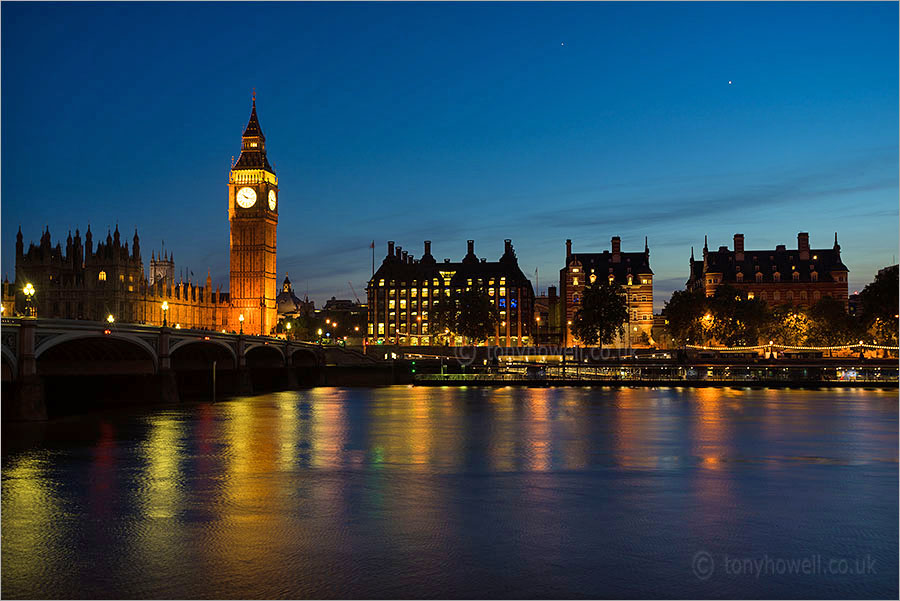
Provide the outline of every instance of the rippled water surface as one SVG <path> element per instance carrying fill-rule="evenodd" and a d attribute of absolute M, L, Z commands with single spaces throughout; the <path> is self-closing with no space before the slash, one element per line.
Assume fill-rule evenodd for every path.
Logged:
<path fill-rule="evenodd" d="M 4 429 L 2 485 L 2 593 L 4 597 L 819 597 L 898 597 L 898 420 L 896 391 L 826 390 L 526 388 L 389 388 L 369 389 L 324 388 L 168 408 L 93 415 Z"/>

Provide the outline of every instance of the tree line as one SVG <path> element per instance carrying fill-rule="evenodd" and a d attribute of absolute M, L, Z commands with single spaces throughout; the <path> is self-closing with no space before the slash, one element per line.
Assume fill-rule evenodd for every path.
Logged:
<path fill-rule="evenodd" d="M 896 267 L 882 271 L 860 294 L 856 315 L 849 314 L 843 303 L 827 295 L 806 309 L 785 304 L 772 306 L 758 299 L 750 299 L 743 293 L 728 285 L 718 287 L 714 296 L 707 297 L 702 289 L 675 291 L 663 310 L 667 332 L 676 345 L 694 344 L 698 345 L 753 346 L 771 341 L 788 346 L 833 346 L 854 343 L 860 340 L 869 343 L 895 346 L 898 342 L 898 271 Z"/>

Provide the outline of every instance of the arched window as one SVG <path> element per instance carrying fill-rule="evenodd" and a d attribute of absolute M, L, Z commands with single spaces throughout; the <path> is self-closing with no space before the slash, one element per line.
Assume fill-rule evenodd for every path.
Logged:
<path fill-rule="evenodd" d="M 630 273 L 627 277 L 627 283 L 628 285 L 632 285 L 633 283 L 633 277 Z"/>
<path fill-rule="evenodd" d="M 589 277 L 590 281 L 592 284 L 596 281 L 597 277 L 596 274 L 591 274 Z"/>
<path fill-rule="evenodd" d="M 788 301 L 793 301 L 794 296 L 793 295 L 793 291 L 789 291 L 786 293 L 786 297 Z"/>
<path fill-rule="evenodd" d="M 780 273 L 776 271 L 773 275 L 773 281 L 776 282 L 780 282 Z"/>
<path fill-rule="evenodd" d="M 763 275 L 761 272 L 757 272 L 756 275 L 756 281 L 757 283 L 761 283 L 763 280 Z"/>
<path fill-rule="evenodd" d="M 812 271 L 814 272 L 811 272 L 811 281 L 816 282 L 818 281 L 818 274 L 816 271 Z"/>
<path fill-rule="evenodd" d="M 736 276 L 736 281 L 739 282 L 743 282 L 743 274 L 741 273 L 737 273 Z"/>
<path fill-rule="evenodd" d="M 780 300 L 780 292 L 776 290 L 776 291 L 773 292 L 773 300 L 777 301 Z"/>
<path fill-rule="evenodd" d="M 578 286 L 579 285 L 579 281 L 577 277 L 574 277 L 573 280 L 573 284 L 574 286 Z"/>
<path fill-rule="evenodd" d="M 800 277 L 800 276 L 799 272 L 794 271 L 792 275 L 793 281 L 799 281 Z"/>
<path fill-rule="evenodd" d="M 106 281 L 107 279 L 107 275 L 105 271 L 101 270 L 98 275 L 98 280 L 101 281 Z"/>
<path fill-rule="evenodd" d="M 806 301 L 807 299 L 807 293 L 805 290 L 800 292 L 800 298 L 802 301 Z"/>

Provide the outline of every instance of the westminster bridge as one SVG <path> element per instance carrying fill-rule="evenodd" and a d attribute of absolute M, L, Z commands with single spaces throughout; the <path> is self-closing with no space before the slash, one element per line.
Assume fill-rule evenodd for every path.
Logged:
<path fill-rule="evenodd" d="M 112 401 L 173 402 L 185 397 L 212 398 L 270 390 L 279 390 L 322 384 L 353 383 L 353 376 L 365 378 L 366 382 L 390 383 L 390 366 L 351 349 L 271 337 L 134 324 L 20 317 L 2 319 L 2 368 L 4 420 L 46 419 L 49 408 L 63 413 L 76 412 L 83 406 Z"/>

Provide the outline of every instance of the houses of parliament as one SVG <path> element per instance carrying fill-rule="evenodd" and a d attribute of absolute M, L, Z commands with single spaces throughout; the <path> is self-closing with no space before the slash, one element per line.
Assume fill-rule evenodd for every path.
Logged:
<path fill-rule="evenodd" d="M 25 249 L 21 228 L 16 236 L 15 282 L 3 281 L 3 315 L 24 314 L 27 309 L 22 287 L 31 282 L 36 292 L 30 303 L 40 317 L 104 321 L 110 316 L 117 321 L 161 326 L 165 320 L 172 327 L 245 332 L 249 334 L 269 334 L 276 325 L 276 254 L 278 213 L 280 200 L 277 177 L 267 158 L 265 140 L 258 118 L 254 93 L 250 118 L 242 137 L 241 153 L 228 174 L 228 211 L 230 226 L 230 284 L 227 292 L 214 285 L 208 272 L 204 283 L 175 278 L 174 254 L 164 251 L 151 253 L 149 274 L 145 274 L 139 236 L 136 230 L 128 247 L 117 227 L 94 245 L 94 235 L 89 226 L 83 237 L 79 229 L 69 233 L 64 247 L 59 243 L 53 246 L 49 229 L 43 232 L 39 242 Z"/>

